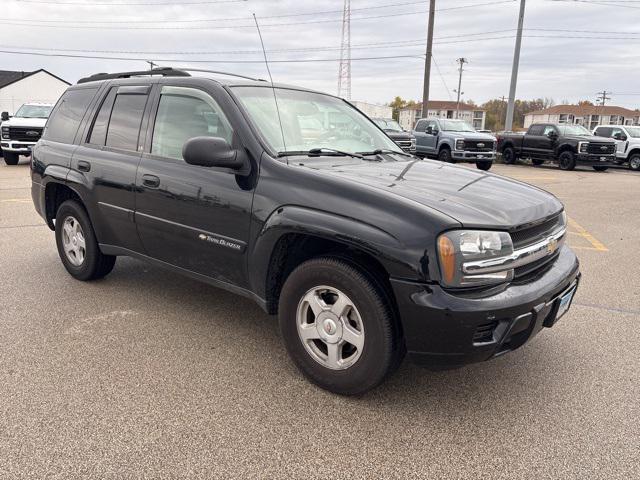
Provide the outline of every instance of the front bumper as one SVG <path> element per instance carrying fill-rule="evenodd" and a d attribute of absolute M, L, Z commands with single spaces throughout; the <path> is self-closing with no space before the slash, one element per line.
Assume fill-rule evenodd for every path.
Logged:
<path fill-rule="evenodd" d="M 31 154 L 31 151 L 36 142 L 27 142 L 11 140 L 2 139 L 0 142 L 0 146 L 3 151 L 13 152 L 18 154 L 27 155 Z"/>
<path fill-rule="evenodd" d="M 410 357 L 415 363 L 436 368 L 453 368 L 466 364 L 484 361 L 520 347 L 545 327 L 553 324 L 557 307 L 557 299 L 580 281 L 579 263 L 575 255 L 567 246 L 563 246 L 556 260 L 551 267 L 542 274 L 527 283 L 511 285 L 499 293 L 482 297 L 455 295 L 436 285 L 428 285 L 396 280 L 391 281 L 400 313 L 407 349 Z"/>
<path fill-rule="evenodd" d="M 577 162 L 583 165 L 599 165 L 603 166 L 616 165 L 616 155 L 603 155 L 585 154 L 581 153 L 576 156 Z"/>
<path fill-rule="evenodd" d="M 496 152 L 494 151 L 479 152 L 471 151 L 464 151 L 452 150 L 452 158 L 457 161 L 475 162 L 480 161 L 494 161 L 496 157 Z"/>

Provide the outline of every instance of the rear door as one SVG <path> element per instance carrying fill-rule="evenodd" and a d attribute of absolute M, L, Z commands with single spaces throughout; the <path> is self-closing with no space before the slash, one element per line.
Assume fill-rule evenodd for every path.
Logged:
<path fill-rule="evenodd" d="M 523 156 L 535 158 L 544 158 L 549 156 L 552 148 L 551 141 L 547 134 L 551 126 L 549 125 L 533 125 L 525 135 L 523 141 L 522 148 Z"/>
<path fill-rule="evenodd" d="M 88 128 L 82 143 L 73 157 L 72 169 L 85 179 L 81 182 L 86 185 L 91 196 L 91 204 L 96 207 L 94 225 L 100 243 L 116 246 L 137 252 L 142 250 L 134 222 L 135 196 L 135 179 L 144 140 L 140 135 L 144 114 L 147 104 L 151 87 L 148 82 L 134 85 L 112 85 L 104 91 L 100 104 Z"/>
<path fill-rule="evenodd" d="M 234 146 L 240 145 L 236 133 L 221 105 L 229 105 L 228 94 L 222 89 L 208 92 L 184 82 L 176 83 L 166 80 L 158 87 L 146 146 L 137 175 L 136 221 L 139 234 L 148 255 L 162 261 L 227 283 L 241 286 L 246 284 L 245 248 L 248 243 L 253 186 L 248 186 L 237 173 L 229 169 L 197 166 L 188 164 L 182 159 L 182 147 L 188 139 L 199 136 L 221 137 Z"/>

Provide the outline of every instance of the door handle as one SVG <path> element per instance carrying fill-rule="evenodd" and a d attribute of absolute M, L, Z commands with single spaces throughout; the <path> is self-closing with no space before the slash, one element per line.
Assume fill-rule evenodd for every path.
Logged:
<path fill-rule="evenodd" d="M 145 174 L 142 177 L 143 184 L 145 187 L 152 188 L 158 188 L 160 184 L 160 180 L 157 176 Z"/>
<path fill-rule="evenodd" d="M 91 164 L 90 163 L 86 161 L 81 160 L 79 161 L 78 162 L 78 170 L 84 172 L 89 172 L 91 168 Z"/>

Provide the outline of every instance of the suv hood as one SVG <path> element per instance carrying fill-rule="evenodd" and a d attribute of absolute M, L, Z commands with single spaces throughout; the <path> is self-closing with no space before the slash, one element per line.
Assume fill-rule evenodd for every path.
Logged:
<path fill-rule="evenodd" d="M 566 139 L 578 141 L 589 141 L 601 143 L 615 143 L 615 140 L 605 137 L 599 137 L 591 135 L 567 135 L 562 138 Z"/>
<path fill-rule="evenodd" d="M 390 130 L 384 130 L 384 131 L 391 139 L 396 140 L 410 140 L 415 137 L 414 136 L 414 135 L 409 132 L 404 131 Z"/>
<path fill-rule="evenodd" d="M 27 127 L 36 127 L 40 128 L 45 126 L 47 119 L 45 118 L 32 118 L 14 117 L 2 123 L 2 126 Z"/>
<path fill-rule="evenodd" d="M 352 182 L 384 190 L 390 194 L 405 198 L 450 216 L 467 228 L 494 228 L 507 229 L 546 218 L 561 211 L 563 206 L 555 196 L 534 186 L 493 174 L 429 160 L 413 160 L 373 162 L 354 159 L 340 159 L 324 157 L 305 164 L 302 168 L 310 168 L 324 174 L 346 179 Z"/>

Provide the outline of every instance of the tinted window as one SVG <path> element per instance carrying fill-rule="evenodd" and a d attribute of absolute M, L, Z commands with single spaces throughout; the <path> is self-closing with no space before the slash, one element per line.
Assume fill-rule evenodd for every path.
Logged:
<path fill-rule="evenodd" d="M 421 120 L 419 121 L 418 121 L 415 127 L 416 132 L 417 131 L 424 132 L 426 128 L 427 122 L 426 120 Z"/>
<path fill-rule="evenodd" d="M 136 151 L 140 127 L 143 114 L 147 98 L 147 95 L 137 94 L 117 94 L 114 102 L 106 138 L 106 145 L 113 148 Z"/>
<path fill-rule="evenodd" d="M 70 90 L 66 92 L 59 101 L 54 110 L 47 123 L 45 132 L 43 137 L 50 140 L 63 143 L 73 143 L 74 138 L 85 112 L 97 89 L 80 89 L 76 90 Z"/>
<path fill-rule="evenodd" d="M 157 155 L 177 159 L 182 159 L 182 149 L 187 140 L 194 137 L 203 136 L 221 137 L 231 144 L 232 140 L 232 130 L 229 123 L 216 102 L 211 97 L 200 90 L 180 87 L 170 87 L 164 86 L 162 90 L 155 122 L 151 153 Z"/>
<path fill-rule="evenodd" d="M 555 127 L 551 126 L 552 125 L 548 125 L 546 126 L 545 126 L 543 131 L 543 135 L 548 136 L 551 132 L 555 132 L 556 131 Z"/>
<path fill-rule="evenodd" d="M 107 130 L 117 90 L 117 88 L 112 88 L 104 100 L 100 109 L 96 117 L 90 134 L 89 143 L 103 146 L 105 145 Z"/>
<path fill-rule="evenodd" d="M 533 135 L 542 135 L 542 134 L 544 127 L 541 125 L 534 125 L 532 126 L 531 126 L 528 132 L 528 134 Z"/>
<path fill-rule="evenodd" d="M 603 127 L 598 127 L 595 132 L 595 135 L 603 137 L 610 137 L 611 135 L 612 130 L 611 128 Z"/>

